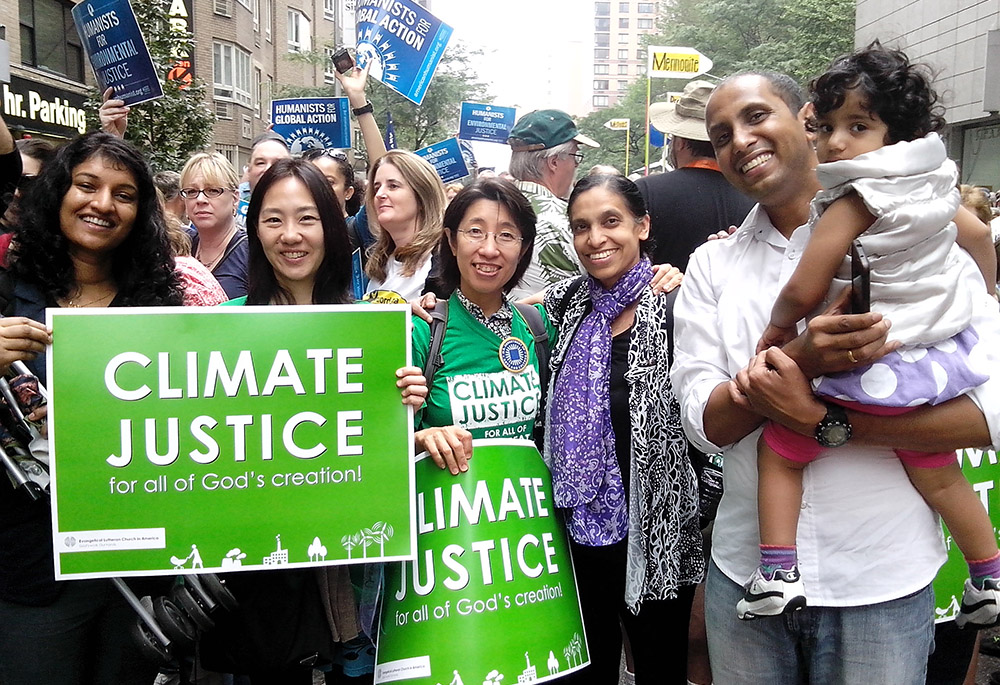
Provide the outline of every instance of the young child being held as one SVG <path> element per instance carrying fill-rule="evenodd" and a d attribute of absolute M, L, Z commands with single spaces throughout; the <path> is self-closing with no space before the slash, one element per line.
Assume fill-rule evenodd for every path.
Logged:
<path fill-rule="evenodd" d="M 814 380 L 814 389 L 828 404 L 827 418 L 818 426 L 816 439 L 804 437 L 772 422 L 766 425 L 758 447 L 758 506 L 762 563 L 747 583 L 736 610 L 740 619 L 781 614 L 805 606 L 806 598 L 796 558 L 796 532 L 802 497 L 802 469 L 825 449 L 840 446 L 851 436 L 844 407 L 877 415 L 903 414 L 922 404 L 938 404 L 964 394 L 988 379 L 969 360 L 979 337 L 970 326 L 972 312 L 977 264 L 961 252 L 963 248 L 975 257 L 981 274 L 995 274 L 996 265 L 988 228 L 960 205 L 956 169 L 936 132 L 943 124 L 929 80 L 902 52 L 885 49 L 879 43 L 836 60 L 828 71 L 811 83 L 810 117 L 819 162 L 816 173 L 823 188 L 812 201 L 809 241 L 794 272 L 775 303 L 757 351 L 784 344 L 797 335 L 796 324 L 829 298 L 836 298 L 851 282 L 851 242 L 859 240 L 871 264 L 871 309 L 892 322 L 891 336 L 903 346 L 871 364 L 859 364 L 860 350 L 844 351 L 853 369 Z M 966 582 L 958 627 L 995 625 L 1000 615 L 1000 555 L 991 522 L 979 498 L 961 472 L 954 452 L 928 453 L 897 449 L 896 453 L 917 490 L 943 519 L 969 564 L 971 579 Z"/>

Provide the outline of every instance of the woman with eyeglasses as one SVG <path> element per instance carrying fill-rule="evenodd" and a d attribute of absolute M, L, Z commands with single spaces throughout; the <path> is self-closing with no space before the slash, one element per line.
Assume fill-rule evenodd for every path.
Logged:
<path fill-rule="evenodd" d="M 444 214 L 444 234 L 440 240 L 436 293 L 448 300 L 437 305 L 447 307 L 448 317 L 440 352 L 441 363 L 434 373 L 426 404 L 418 416 L 415 437 L 417 452 L 426 450 L 437 465 L 456 475 L 467 470 L 472 438 L 486 438 L 488 432 L 506 429 L 503 435 L 531 439 L 542 391 L 539 379 L 538 358 L 529 324 L 506 295 L 519 281 L 531 259 L 535 237 L 535 214 L 528 200 L 512 183 L 498 178 L 479 179 L 457 193 Z M 453 394 L 465 381 L 511 389 L 509 396 L 468 405 L 465 417 L 455 422 L 454 406 L 460 401 Z M 430 327 L 423 319 L 413 319 L 413 363 L 424 368 L 431 342 Z M 540 319 L 551 339 L 555 334 L 539 306 Z"/>
<path fill-rule="evenodd" d="M 187 161 L 181 172 L 180 193 L 185 202 L 186 212 L 194 230 L 190 231 L 192 242 L 192 253 L 215 277 L 230 299 L 247 295 L 248 244 L 246 231 L 237 226 L 235 213 L 238 201 L 237 189 L 239 180 L 235 170 L 225 157 L 218 153 L 197 153 Z"/>

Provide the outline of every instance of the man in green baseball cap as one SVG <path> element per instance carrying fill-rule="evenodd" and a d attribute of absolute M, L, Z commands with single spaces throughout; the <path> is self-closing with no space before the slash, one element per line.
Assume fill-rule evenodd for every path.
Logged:
<path fill-rule="evenodd" d="M 543 289 L 551 283 L 583 273 L 573 247 L 572 236 L 568 222 L 566 201 L 572 186 L 576 170 L 584 158 L 579 146 L 600 147 L 596 141 L 580 133 L 570 115 L 558 110 L 536 110 L 525 115 L 517 121 L 508 138 L 512 151 L 509 170 L 519 188 L 531 203 L 537 216 L 535 247 L 531 262 L 520 283 L 513 291 L 514 297 L 525 297 Z"/>

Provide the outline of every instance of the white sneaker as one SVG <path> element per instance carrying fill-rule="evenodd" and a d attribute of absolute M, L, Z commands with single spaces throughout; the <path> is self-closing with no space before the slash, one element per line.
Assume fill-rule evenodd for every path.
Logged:
<path fill-rule="evenodd" d="M 959 628 L 971 627 L 975 629 L 990 627 L 996 625 L 1000 619 L 1000 580 L 989 578 L 984 581 L 983 589 L 977 588 L 970 579 L 966 580 L 960 611 L 956 617 L 955 624 Z"/>
<path fill-rule="evenodd" d="M 748 620 L 761 616 L 774 616 L 800 609 L 807 605 L 801 575 L 796 566 L 789 570 L 776 569 L 769 579 L 759 567 L 744 586 L 745 590 L 744 597 L 736 604 L 738 619 Z"/>

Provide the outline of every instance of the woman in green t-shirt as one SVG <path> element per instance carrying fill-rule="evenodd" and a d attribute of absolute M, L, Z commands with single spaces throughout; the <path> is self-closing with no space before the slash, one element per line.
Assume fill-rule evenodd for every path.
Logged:
<path fill-rule="evenodd" d="M 485 178 L 471 184 L 455 195 L 444 216 L 445 231 L 439 246 L 440 267 L 432 279 L 434 293 L 446 298 L 448 317 L 439 360 L 426 405 L 418 417 L 415 437 L 417 452 L 426 450 L 437 465 L 455 474 L 466 471 L 472 438 L 531 437 L 542 394 L 533 336 L 525 319 L 506 295 L 518 283 L 531 258 L 535 235 L 535 214 L 527 200 L 514 185 L 500 178 Z M 424 320 L 414 319 L 413 346 L 414 363 L 424 367 L 430 345 L 430 328 Z M 540 317 L 551 340 L 555 333 L 539 306 Z"/>

